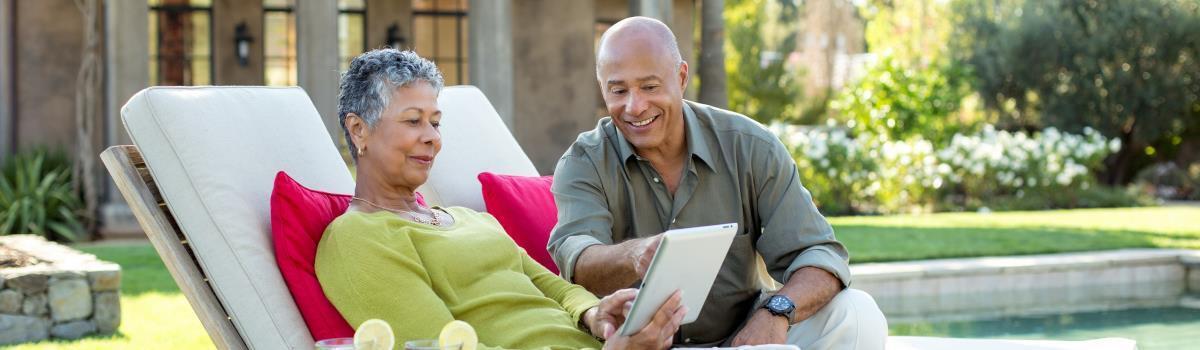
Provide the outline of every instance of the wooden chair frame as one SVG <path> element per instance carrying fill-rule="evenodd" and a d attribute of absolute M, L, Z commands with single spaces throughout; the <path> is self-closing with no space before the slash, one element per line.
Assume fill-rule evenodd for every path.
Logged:
<path fill-rule="evenodd" d="M 137 220 L 217 348 L 237 350 L 248 348 L 224 307 L 217 298 L 205 273 L 197 261 L 192 249 L 162 197 L 137 147 L 132 145 L 111 146 L 100 154 L 101 159 Z"/>

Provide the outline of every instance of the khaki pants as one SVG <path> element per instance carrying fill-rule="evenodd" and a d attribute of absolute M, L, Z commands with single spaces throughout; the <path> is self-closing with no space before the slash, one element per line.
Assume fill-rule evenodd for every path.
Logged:
<path fill-rule="evenodd" d="M 803 350 L 880 350 L 884 348 L 888 332 L 886 320 L 879 307 L 870 295 L 858 289 L 845 289 L 838 294 L 824 307 L 807 319 L 792 326 L 788 332 L 787 343 L 799 347 Z M 721 344 L 712 344 L 708 346 L 730 347 L 732 337 Z M 762 305 L 771 294 L 764 293 L 755 305 Z M 706 346 L 692 345 L 700 348 Z"/>
<path fill-rule="evenodd" d="M 879 307 L 870 295 L 858 289 L 845 289 L 833 298 L 830 303 L 809 318 L 792 326 L 789 330 L 787 339 L 789 344 L 795 345 L 804 350 L 847 349 L 858 349 L 865 350 L 884 349 L 888 331 L 886 320 Z"/>

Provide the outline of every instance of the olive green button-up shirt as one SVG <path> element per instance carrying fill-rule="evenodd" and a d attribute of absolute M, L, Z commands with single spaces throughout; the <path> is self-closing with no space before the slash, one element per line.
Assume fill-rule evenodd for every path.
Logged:
<path fill-rule="evenodd" d="M 558 209 L 558 223 L 550 237 L 548 247 L 565 280 L 574 281 L 576 259 L 584 249 L 593 245 L 618 243 L 624 240 L 652 236 L 672 229 L 737 222 L 740 231 L 733 241 L 697 322 L 681 327 L 678 339 L 686 343 L 701 344 L 719 342 L 733 335 L 753 309 L 758 296 L 766 287 L 758 277 L 763 265 L 774 280 L 785 283 L 794 271 L 807 266 L 822 268 L 839 278 L 844 285 L 849 285 L 848 252 L 835 237 L 831 227 L 812 202 L 810 193 L 801 185 L 795 163 L 781 141 L 764 127 L 746 116 L 685 100 L 684 111 L 686 141 L 689 157 L 676 193 L 672 196 L 660 176 L 647 160 L 642 160 L 608 117 L 601 119 L 595 129 L 581 134 L 557 164 L 552 189 Z M 758 264 L 759 255 L 765 264 Z"/>

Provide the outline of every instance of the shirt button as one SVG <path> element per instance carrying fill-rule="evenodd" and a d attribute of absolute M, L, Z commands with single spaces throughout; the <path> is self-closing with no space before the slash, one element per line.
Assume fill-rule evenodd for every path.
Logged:
<path fill-rule="evenodd" d="M 657 177 L 653 178 L 653 181 L 657 183 L 661 182 L 659 181 L 661 180 Z"/>
<path fill-rule="evenodd" d="M 673 218 L 671 222 L 672 225 L 676 223 L 676 219 Z"/>
<path fill-rule="evenodd" d="M 690 343 L 692 342 L 691 338 L 686 338 L 685 341 L 685 343 Z"/>

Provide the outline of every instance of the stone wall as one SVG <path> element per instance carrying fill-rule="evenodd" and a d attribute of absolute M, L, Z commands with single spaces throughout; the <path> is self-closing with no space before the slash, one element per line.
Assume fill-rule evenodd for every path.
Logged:
<path fill-rule="evenodd" d="M 15 268 L 0 269 L 0 345 L 36 341 L 49 338 L 76 339 L 91 334 L 112 334 L 118 329 L 121 317 L 119 297 L 120 281 L 120 268 L 117 264 L 99 260 L 93 255 L 81 253 L 65 246 L 45 240 L 39 236 L 27 235 L 0 236 L 0 245 L 26 253 L 43 262 L 35 265 Z"/>
<path fill-rule="evenodd" d="M 15 150 L 38 146 L 48 146 L 69 151 L 75 149 L 77 141 L 75 122 L 75 85 L 82 58 L 80 54 L 83 38 L 83 20 L 80 12 L 72 0 L 47 0 L 43 1 L 14 1 L 13 23 L 12 76 L 13 97 L 12 133 Z"/>

